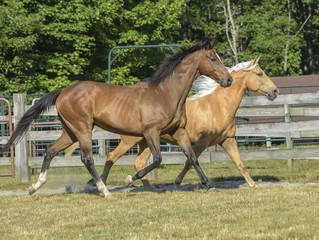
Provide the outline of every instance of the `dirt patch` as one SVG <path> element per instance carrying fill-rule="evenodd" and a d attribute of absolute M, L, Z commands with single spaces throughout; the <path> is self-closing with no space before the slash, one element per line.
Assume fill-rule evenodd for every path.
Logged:
<path fill-rule="evenodd" d="M 110 192 L 114 193 L 119 192 L 140 192 L 149 191 L 159 192 L 187 191 L 195 191 L 205 189 L 201 184 L 183 184 L 179 186 L 172 184 L 151 184 L 152 189 L 146 189 L 142 186 L 132 186 L 128 187 L 116 186 L 107 186 Z M 49 187 L 45 187 L 45 185 L 34 194 L 50 194 L 73 193 L 81 193 L 98 194 L 97 188 L 87 185 L 84 187 L 77 187 L 77 185 L 72 183 L 64 187 L 55 188 Z M 246 188 L 250 188 L 245 181 L 224 181 L 211 183 L 210 184 L 212 188 L 208 191 L 218 192 L 218 189 L 229 189 Z M 319 183 L 310 182 L 308 183 L 300 183 L 278 182 L 263 182 L 258 184 L 261 188 L 278 187 L 285 187 L 308 186 L 312 186 L 314 185 L 319 186 Z M 19 189 L 15 190 L 0 191 L 0 196 L 21 196 L 28 195 L 28 189 Z"/>

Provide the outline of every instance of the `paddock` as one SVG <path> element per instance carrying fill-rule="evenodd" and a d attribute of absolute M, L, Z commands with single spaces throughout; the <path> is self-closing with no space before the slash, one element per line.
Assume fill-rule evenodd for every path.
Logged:
<path fill-rule="evenodd" d="M 217 184 L 218 192 L 209 191 L 198 188 L 198 177 L 193 169 L 185 178 L 184 190 L 153 192 L 145 191 L 142 186 L 124 188 L 122 183 L 124 176 L 134 169 L 133 166 L 114 166 L 109 180 L 117 179 L 121 182 L 111 182 L 114 186 L 107 186 L 116 198 L 106 202 L 101 195 L 79 193 L 67 194 L 63 185 L 61 191 L 55 191 L 57 182 L 64 183 L 70 183 L 70 179 L 60 179 L 70 175 L 81 182 L 90 178 L 85 168 L 56 168 L 50 169 L 49 181 L 34 196 L 29 196 L 27 188 L 29 184 L 21 184 L 13 183 L 4 185 L 5 178 L 0 179 L 0 193 L 14 185 L 15 189 L 9 191 L 22 194 L 1 195 L 0 216 L 1 220 L 0 233 L 4 239 L 64 239 L 107 239 L 257 239 L 287 239 L 291 237 L 302 239 L 311 239 L 319 235 L 318 228 L 314 227 L 318 224 L 318 201 L 319 189 L 318 185 L 303 184 L 306 178 L 310 181 L 315 179 L 317 172 L 313 169 L 318 169 L 317 160 L 296 160 L 295 171 L 288 171 L 285 161 L 273 160 L 245 161 L 254 178 L 258 177 L 261 187 L 252 189 L 247 187 L 241 188 L 235 185 L 227 189 Z M 201 165 L 211 182 L 218 184 L 232 181 L 238 183 L 239 173 L 231 162 L 215 162 Z M 172 183 L 182 167 L 181 165 L 163 165 L 158 171 L 158 182 Z M 156 189 L 172 188 L 172 184 L 156 184 Z M 299 182 L 293 183 L 285 182 L 286 186 L 282 184 L 286 180 Z M 279 183 L 273 183 L 274 178 L 280 179 Z M 32 175 L 34 181 L 38 176 Z M 133 190 L 126 193 L 124 189 Z M 273 185 L 268 187 L 263 184 Z"/>
<path fill-rule="evenodd" d="M 248 96 L 243 99 L 236 115 L 238 119 L 237 130 L 236 134 L 239 145 L 243 142 L 248 140 L 253 141 L 260 141 L 261 140 L 267 144 L 263 149 L 254 150 L 242 148 L 240 153 L 244 161 L 245 160 L 286 159 L 288 164 L 288 168 L 293 168 L 293 159 L 310 159 L 319 157 L 319 147 L 313 147 L 297 148 L 295 142 L 310 139 L 314 140 L 319 139 L 319 92 L 291 94 L 280 94 L 276 100 L 272 102 L 268 101 L 262 96 Z M 38 128 L 32 127 L 19 143 L 15 145 L 15 157 L 14 159 L 15 169 L 21 182 L 29 181 L 31 170 L 39 168 L 41 165 L 43 157 L 37 153 L 38 149 L 35 144 L 37 142 L 47 142 L 55 140 L 60 136 L 62 130 L 55 130 L 59 128 L 59 122 L 50 122 L 36 123 Z M 107 140 L 119 140 L 119 135 L 98 129 L 93 134 L 92 138 L 95 143 L 96 153 L 94 157 L 96 166 L 104 166 L 106 155 L 110 149 Z M 13 97 L 14 114 L 11 119 L 15 125 L 19 119 L 30 106 L 26 104 L 27 98 L 25 94 L 15 94 Z M 206 163 L 220 161 L 230 161 L 229 156 L 224 152 L 214 148 L 207 149 L 199 158 L 200 163 Z M 78 156 L 65 157 L 63 154 L 54 158 L 51 165 L 53 167 L 70 167 L 83 166 Z M 163 164 L 184 164 L 185 158 L 176 146 L 169 146 L 176 151 L 163 152 Z M 115 164 L 120 165 L 133 165 L 136 156 L 133 154 L 126 154 Z M 276 122 L 249 123 L 246 119 L 250 118 L 277 119 Z M 0 158 L 0 166 L 9 165 L 12 160 L 9 152 L 5 156 Z M 57 113 L 55 108 L 53 108 L 43 114 L 43 117 L 56 117 Z M 272 145 L 272 141 L 283 141 L 286 143 L 280 147 Z M 294 121 L 294 119 L 301 117 L 306 118 L 312 117 L 313 120 Z M 1 137 L 0 140 L 2 144 L 6 143 L 7 137 Z M 52 124 L 55 128 L 47 130 Z M 0 125 L 8 126 L 7 122 Z M 8 117 L 2 116 L 2 121 Z M 277 120 L 282 118 L 281 123 Z M 40 131 L 38 126 L 42 126 Z M 157 175 L 153 172 L 153 177 Z"/>

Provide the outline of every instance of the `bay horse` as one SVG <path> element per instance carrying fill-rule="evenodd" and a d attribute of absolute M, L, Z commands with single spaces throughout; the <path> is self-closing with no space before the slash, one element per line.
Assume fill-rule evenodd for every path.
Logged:
<path fill-rule="evenodd" d="M 46 182 L 49 167 L 52 159 L 57 153 L 78 141 L 81 149 L 81 160 L 84 164 L 93 178 L 99 191 L 104 194 L 105 198 L 111 198 L 111 194 L 108 190 L 95 169 L 92 151 L 92 130 L 95 125 L 105 130 L 120 134 L 135 136 L 143 136 L 154 157 L 154 163 L 136 173 L 132 180 L 140 179 L 153 169 L 159 166 L 162 158 L 160 150 L 160 134 L 169 134 L 180 146 L 189 160 L 194 166 L 203 184 L 208 187 L 208 180 L 202 170 L 192 149 L 186 128 L 185 100 L 195 78 L 202 74 L 210 76 L 223 87 L 231 86 L 232 78 L 213 48 L 213 43 L 208 42 L 203 44 L 199 43 L 189 48 L 176 53 L 165 59 L 158 69 L 151 77 L 129 86 L 120 86 L 88 81 L 84 81 L 65 88 L 52 91 L 42 98 L 25 113 L 19 122 L 13 134 L 0 153 L 7 149 L 25 134 L 33 120 L 50 107 L 55 104 L 63 129 L 61 137 L 47 146 L 46 151 L 38 181 L 29 187 L 29 195 L 33 194 Z"/>
<path fill-rule="evenodd" d="M 248 173 L 239 153 L 238 147 L 235 139 L 236 127 L 235 115 L 246 90 L 248 89 L 266 96 L 270 100 L 274 100 L 277 96 L 279 91 L 272 81 L 271 81 L 258 65 L 259 58 L 252 61 L 241 63 L 229 69 L 233 78 L 233 83 L 228 89 L 221 88 L 207 77 L 201 76 L 201 80 L 195 80 L 195 86 L 197 82 L 199 92 L 186 100 L 186 114 L 187 120 L 186 129 L 188 132 L 190 140 L 197 158 L 198 158 L 207 147 L 218 144 L 227 152 L 238 169 L 242 174 L 251 188 L 257 185 Z M 112 166 L 116 161 L 120 157 L 136 144 L 139 145 L 139 151 L 134 166 L 137 171 L 144 168 L 151 153 L 147 146 L 144 138 L 121 135 L 121 141 L 116 149 L 108 154 L 104 169 L 101 178 L 105 183 Z M 179 185 L 187 172 L 192 166 L 191 162 L 187 160 L 183 170 L 175 180 L 175 184 Z M 177 142 L 170 136 L 166 134 L 160 137 L 161 141 L 176 145 Z M 150 186 L 145 176 L 142 180 L 144 186 L 149 189 Z M 130 177 L 126 177 L 124 185 L 129 186 L 131 182 Z M 92 179 L 87 183 L 92 185 Z"/>

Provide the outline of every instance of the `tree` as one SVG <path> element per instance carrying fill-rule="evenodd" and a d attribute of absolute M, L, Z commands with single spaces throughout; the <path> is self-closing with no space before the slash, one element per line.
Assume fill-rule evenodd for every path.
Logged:
<path fill-rule="evenodd" d="M 101 26 L 102 32 L 113 34 L 116 40 L 111 43 L 101 41 L 106 48 L 104 59 L 105 66 L 107 66 L 105 61 L 108 51 L 113 47 L 120 45 L 140 45 L 167 44 L 176 43 L 182 40 L 179 36 L 181 26 L 179 19 L 183 12 L 183 6 L 186 0 L 160 0 L 154 1 L 145 0 L 141 1 L 125 1 L 120 8 L 113 12 L 113 21 L 104 25 L 102 24 L 107 21 L 101 21 Z M 112 66 L 112 77 L 111 82 L 114 84 L 122 84 L 126 85 L 134 83 L 142 79 L 150 76 L 155 70 L 165 56 L 171 54 L 171 51 L 167 49 L 139 49 L 137 50 L 125 50 L 114 63 Z M 100 7 L 102 16 L 108 16 L 107 4 L 114 1 L 106 0 Z M 108 40 L 108 38 L 104 38 L 104 41 Z"/>
<path fill-rule="evenodd" d="M 0 86 L 1 92 L 5 92 L 10 94 L 13 92 L 32 92 L 32 90 L 39 82 L 34 81 L 35 69 L 37 66 L 37 55 L 33 50 L 37 42 L 39 37 L 38 33 L 41 27 L 41 22 L 43 18 L 41 15 L 34 13 L 29 14 L 21 1 L 6 1 L 0 8 Z"/>
<path fill-rule="evenodd" d="M 240 23 L 239 36 L 245 49 L 243 49 L 242 56 L 261 56 L 261 64 L 269 76 L 279 76 L 285 74 L 284 65 L 286 52 L 285 52 L 287 40 L 289 39 L 289 51 L 287 54 L 287 74 L 292 75 L 301 74 L 300 66 L 301 60 L 301 55 L 300 48 L 302 43 L 300 37 L 294 34 L 298 31 L 298 27 L 297 21 L 289 18 L 288 9 L 286 3 L 287 2 L 271 0 L 269 1 L 263 1 L 254 8 L 238 19 Z"/>
<path fill-rule="evenodd" d="M 143 1 L 123 0 L 78 0 L 66 1 L 52 0 L 48 1 L 40 0 L 6 0 L 1 4 L 0 21 L 0 46 L 2 50 L 0 54 L 0 90 L 7 93 L 20 92 L 35 93 L 52 91 L 53 89 L 65 87 L 78 81 L 89 80 L 107 82 L 107 61 L 108 51 L 113 47 L 119 45 L 136 45 L 170 43 L 181 41 L 179 37 L 180 24 L 179 19 L 182 13 L 184 1 L 172 0 Z M 172 52 L 162 49 L 150 50 L 129 50 L 119 56 L 112 66 L 112 83 L 125 85 L 131 84 L 151 75 L 164 57 Z"/>
<path fill-rule="evenodd" d="M 223 1 L 223 5 L 224 13 L 226 21 L 225 26 L 227 39 L 230 47 L 231 48 L 234 55 L 235 64 L 238 64 L 238 59 L 237 42 L 238 26 L 234 24 L 232 9 L 231 11 L 230 1 L 228 0 L 226 0 L 226 6 L 224 2 Z M 231 38 L 229 35 L 229 28 L 230 28 Z M 230 23 L 230 27 L 229 27 L 229 23 Z"/>
<path fill-rule="evenodd" d="M 318 73 L 319 69 L 319 35 L 318 13 L 319 5 L 318 1 L 314 0 L 294 0 L 295 7 L 296 11 L 293 14 L 294 18 L 298 20 L 300 25 L 301 25 L 300 30 L 300 34 L 303 38 L 303 44 L 301 47 L 302 58 L 301 67 L 304 74 L 311 74 Z"/>

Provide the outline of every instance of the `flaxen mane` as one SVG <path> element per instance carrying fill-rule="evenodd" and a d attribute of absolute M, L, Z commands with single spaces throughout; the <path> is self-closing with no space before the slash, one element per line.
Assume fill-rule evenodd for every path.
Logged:
<path fill-rule="evenodd" d="M 203 75 L 201 75 L 195 80 L 193 85 L 194 87 L 193 89 L 195 90 L 196 94 L 186 99 L 189 100 L 194 100 L 207 95 L 213 92 L 219 85 L 217 83 L 207 76 Z M 258 63 L 255 64 L 251 66 L 250 65 L 253 60 L 250 61 L 238 63 L 237 65 L 227 69 L 230 73 L 234 71 L 236 72 L 242 70 L 247 71 L 251 71 Z"/>

